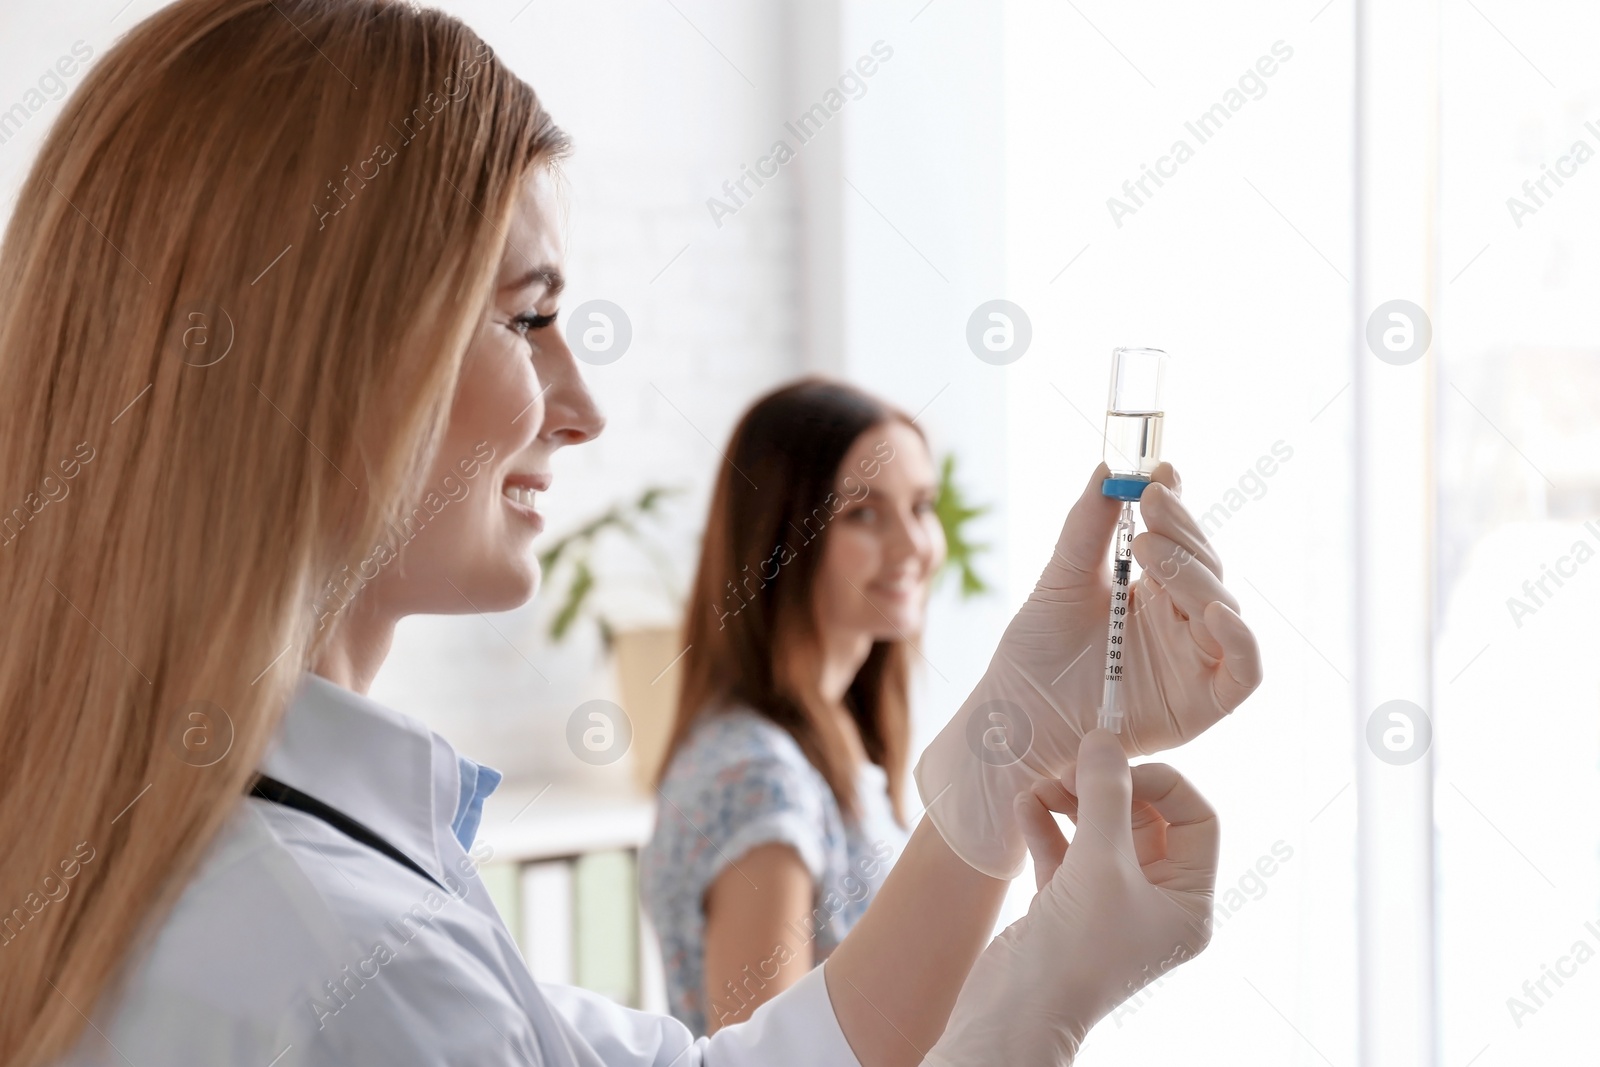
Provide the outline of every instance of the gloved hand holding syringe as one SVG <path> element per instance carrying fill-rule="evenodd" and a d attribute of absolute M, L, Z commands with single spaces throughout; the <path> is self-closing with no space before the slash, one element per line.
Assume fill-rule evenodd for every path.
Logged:
<path fill-rule="evenodd" d="M 1123 653 L 1128 632 L 1134 529 L 1133 503 L 1143 494 L 1159 461 L 1164 415 L 1162 392 L 1168 358 L 1163 350 L 1148 348 L 1116 348 L 1113 354 L 1104 436 L 1104 461 L 1111 472 L 1101 485 L 1103 495 L 1123 502 L 1113 541 L 1113 575 L 1103 691 L 1098 720 L 1099 727 L 1120 734 L 1125 713 L 1122 698 Z"/>
<path fill-rule="evenodd" d="M 1027 915 L 990 944 L 970 973 L 940 1038 L 923 1062 L 941 1067 L 1004 1063 L 1071 1063 L 1088 1029 L 1146 982 L 1204 946 L 1216 871 L 1217 823 L 1203 799 L 1170 768 L 1146 763 L 1129 770 L 1127 757 L 1171 748 L 1203 732 L 1229 714 L 1262 681 L 1259 647 L 1222 580 L 1222 563 L 1196 518 L 1183 507 L 1178 473 L 1159 458 L 1165 356 L 1147 349 L 1115 352 L 1104 458 L 1087 480 L 1029 597 L 1008 626 L 982 680 L 921 757 L 913 774 L 927 815 L 951 850 L 981 873 L 1004 880 L 1020 873 L 1030 844 L 1048 876 Z M 1080 826 L 1069 851 L 1045 808 L 1068 812 Z M 1134 538 L 1132 502 L 1137 499 L 1145 531 Z M 1096 672 L 1093 654 L 1105 648 L 1108 671 Z M 1106 556 L 1114 558 L 1114 584 L 1107 581 Z M 1093 727 L 1114 718 L 1117 734 Z M 1131 573 L 1135 556 L 1144 570 L 1136 582 Z"/>
<path fill-rule="evenodd" d="M 928 816 L 954 851 L 977 870 L 996 878 L 1013 878 L 1025 865 L 1026 847 L 1012 807 L 1016 796 L 1042 779 L 1057 778 L 1076 757 L 1080 739 L 1098 725 L 1106 687 L 1098 656 L 1106 651 L 1108 604 L 1122 606 L 1111 663 L 1120 668 L 1113 686 L 1121 727 L 1115 735 L 1128 756 L 1168 750 L 1203 732 L 1232 711 L 1262 680 L 1259 648 L 1222 579 L 1222 561 L 1181 501 L 1181 481 L 1169 463 L 1157 463 L 1159 418 L 1159 355 L 1137 360 L 1125 352 L 1116 363 L 1127 385 L 1113 389 L 1106 458 L 1086 480 L 1034 588 L 1007 627 L 981 680 L 915 765 L 914 777 Z M 1142 533 L 1116 529 L 1125 502 L 1106 493 L 1128 480 L 1129 500 L 1138 499 Z M 1113 588 L 1107 578 L 1107 555 L 1123 559 L 1123 581 Z M 1130 573 L 1132 557 L 1144 568 L 1136 581 Z M 1133 387 L 1139 380 L 1147 384 L 1143 401 Z"/>

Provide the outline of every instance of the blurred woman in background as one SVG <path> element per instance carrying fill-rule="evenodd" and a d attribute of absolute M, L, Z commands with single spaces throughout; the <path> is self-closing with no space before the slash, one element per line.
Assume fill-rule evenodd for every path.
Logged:
<path fill-rule="evenodd" d="M 827 957 L 862 913 L 906 839 L 903 796 L 908 760 L 908 676 L 932 579 L 945 559 L 945 538 L 935 511 L 936 471 L 923 434 L 904 413 L 847 384 L 807 378 L 757 400 L 737 425 L 717 480 L 688 612 L 683 684 L 659 783 L 662 797 L 655 831 L 641 858 L 642 897 L 662 943 L 670 1010 L 695 1033 L 709 1033 L 743 1018 Z"/>

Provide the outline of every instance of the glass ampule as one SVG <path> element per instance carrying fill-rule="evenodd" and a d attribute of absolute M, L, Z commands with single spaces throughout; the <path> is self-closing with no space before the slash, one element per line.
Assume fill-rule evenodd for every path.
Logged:
<path fill-rule="evenodd" d="M 1153 348 L 1121 347 L 1113 350 L 1110 386 L 1105 424 L 1103 457 L 1111 473 L 1102 486 L 1103 495 L 1126 501 L 1137 500 L 1159 462 L 1164 414 L 1162 393 L 1169 357 L 1165 351 Z"/>

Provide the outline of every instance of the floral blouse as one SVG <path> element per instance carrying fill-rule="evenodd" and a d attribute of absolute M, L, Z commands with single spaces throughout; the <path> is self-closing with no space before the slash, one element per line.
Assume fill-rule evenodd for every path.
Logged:
<path fill-rule="evenodd" d="M 757 846 L 777 842 L 794 848 L 817 887 L 810 921 L 794 931 L 797 940 L 810 941 L 818 964 L 837 946 L 868 905 L 906 841 L 907 834 L 894 820 L 883 769 L 867 761 L 860 767 L 856 782 L 861 818 L 845 820 L 825 780 L 786 730 L 752 710 L 738 709 L 703 716 L 674 757 L 662 782 L 655 829 L 640 858 L 641 901 L 660 941 L 670 1012 L 698 1035 L 706 1032 L 708 1016 L 736 1013 L 742 1005 L 734 988 L 707 1005 L 703 963 L 705 920 L 702 898 L 721 872 Z M 754 961 L 741 986 L 760 981 L 763 970 L 777 961 Z"/>

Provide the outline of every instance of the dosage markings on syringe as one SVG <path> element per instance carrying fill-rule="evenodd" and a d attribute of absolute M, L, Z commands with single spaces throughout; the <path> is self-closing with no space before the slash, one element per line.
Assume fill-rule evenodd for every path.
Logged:
<path fill-rule="evenodd" d="M 1119 524 L 1112 590 L 1112 605 L 1108 636 L 1106 667 L 1106 680 L 1119 682 L 1122 673 L 1121 652 L 1125 619 L 1127 615 L 1130 593 L 1132 525 L 1125 526 Z"/>

